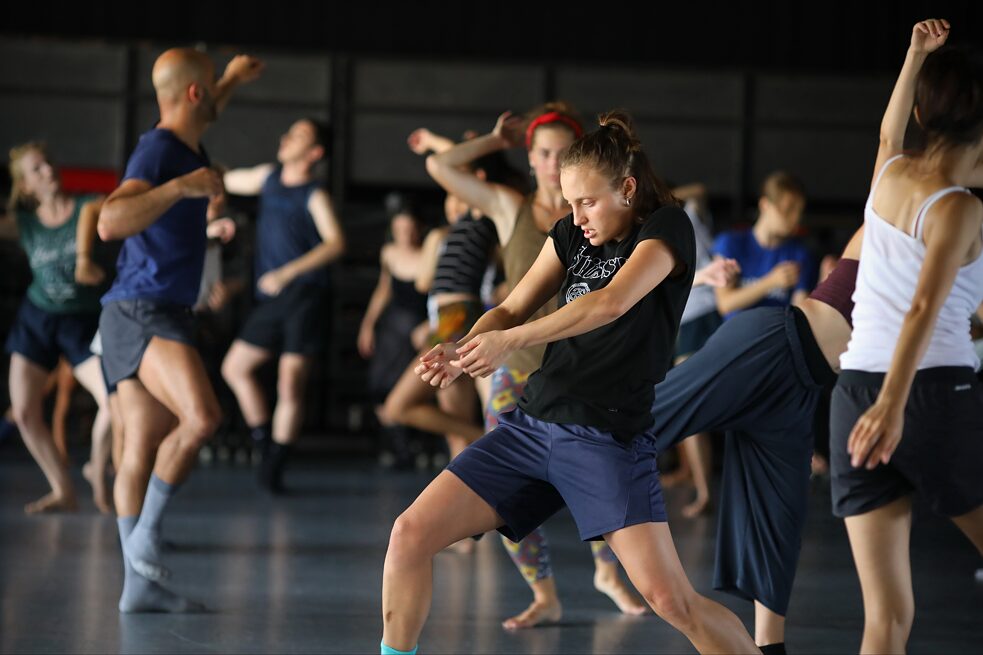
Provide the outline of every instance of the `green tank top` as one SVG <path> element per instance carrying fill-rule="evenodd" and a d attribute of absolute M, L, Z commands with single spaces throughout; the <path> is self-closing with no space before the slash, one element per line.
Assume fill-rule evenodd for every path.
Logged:
<path fill-rule="evenodd" d="M 77 196 L 71 217 L 63 225 L 53 228 L 45 227 L 34 212 L 19 210 L 16 214 L 20 242 L 28 257 L 33 279 L 27 291 L 28 299 L 39 308 L 52 313 L 86 313 L 99 311 L 99 288 L 78 285 L 75 281 L 76 243 L 77 226 L 82 207 L 95 196 Z"/>
<path fill-rule="evenodd" d="M 538 230 L 533 213 L 533 195 L 528 195 L 519 209 L 511 238 L 502 249 L 502 260 L 507 284 L 511 292 L 528 271 L 539 255 L 548 236 Z M 505 365 L 509 368 L 528 374 L 539 368 L 546 348 L 545 344 L 516 351 L 506 359 Z M 556 309 L 556 299 L 553 298 L 527 320 L 532 321 L 547 315 Z"/>

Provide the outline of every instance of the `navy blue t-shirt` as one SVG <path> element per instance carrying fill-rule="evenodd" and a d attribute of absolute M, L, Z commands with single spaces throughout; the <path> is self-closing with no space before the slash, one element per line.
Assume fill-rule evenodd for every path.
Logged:
<path fill-rule="evenodd" d="M 799 263 L 800 271 L 798 283 L 792 288 L 774 290 L 756 304 L 747 308 L 769 306 L 787 306 L 791 304 L 793 292 L 800 290 L 810 292 L 816 284 L 818 271 L 815 261 L 803 243 L 796 239 L 788 239 L 775 249 L 764 248 L 759 244 L 751 230 L 741 231 L 727 231 L 719 235 L 714 244 L 714 253 L 729 258 L 736 259 L 741 268 L 740 286 L 746 286 L 764 277 L 779 263 L 793 261 Z M 738 312 L 734 311 L 724 316 L 726 320 Z"/>
<path fill-rule="evenodd" d="M 280 179 L 282 169 L 278 165 L 264 182 L 259 198 L 255 259 L 255 279 L 268 272 L 278 268 L 300 257 L 323 242 L 308 208 L 309 199 L 318 186 L 316 182 L 293 186 L 285 186 Z M 291 284 L 313 284 L 319 286 L 327 286 L 329 279 L 328 268 L 321 267 L 296 278 Z M 256 297 L 262 300 L 269 298 L 256 287 Z"/>
<path fill-rule="evenodd" d="M 114 284 L 102 300 L 103 305 L 119 300 L 146 299 L 189 307 L 197 301 L 207 242 L 206 225 L 207 198 L 181 199 L 143 231 L 124 240 L 117 264 L 117 274 Z M 198 154 L 177 138 L 170 130 L 155 128 L 142 135 L 128 162 L 123 180 L 142 180 L 155 187 L 210 164 L 204 149 Z"/>

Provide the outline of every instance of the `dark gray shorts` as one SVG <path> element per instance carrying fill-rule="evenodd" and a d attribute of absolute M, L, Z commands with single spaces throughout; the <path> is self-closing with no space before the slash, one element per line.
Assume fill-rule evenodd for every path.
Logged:
<path fill-rule="evenodd" d="M 860 416 L 875 402 L 885 374 L 847 370 L 842 372 L 833 393 L 831 413 L 831 460 L 833 513 L 840 518 L 868 513 L 915 491 L 924 498 L 934 512 L 946 517 L 957 517 L 983 505 L 983 389 L 970 367 L 939 367 L 917 371 L 905 409 L 902 438 L 888 464 L 869 470 L 852 467 L 847 449 L 849 435 Z"/>
<path fill-rule="evenodd" d="M 136 299 L 111 302 L 104 306 L 98 325 L 103 349 L 102 364 L 108 388 L 114 387 L 121 381 L 136 375 L 144 353 L 151 339 L 156 336 L 194 346 L 194 319 L 190 308 L 151 300 Z"/>

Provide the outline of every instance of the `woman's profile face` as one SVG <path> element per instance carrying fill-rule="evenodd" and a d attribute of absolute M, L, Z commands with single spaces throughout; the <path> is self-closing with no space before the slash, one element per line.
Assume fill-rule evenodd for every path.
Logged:
<path fill-rule="evenodd" d="M 630 196 L 634 188 L 634 178 L 627 178 L 621 188 L 613 188 L 608 177 L 585 164 L 562 169 L 560 174 L 563 196 L 571 206 L 574 225 L 582 230 L 586 239 L 595 247 L 612 240 L 620 241 L 630 233 L 634 216 L 632 209 L 625 204 L 625 186 Z"/>

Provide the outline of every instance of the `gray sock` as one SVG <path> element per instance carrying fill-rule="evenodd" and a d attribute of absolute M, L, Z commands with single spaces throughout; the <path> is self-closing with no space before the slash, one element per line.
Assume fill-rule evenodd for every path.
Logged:
<path fill-rule="evenodd" d="M 152 474 L 148 487 L 139 519 L 131 532 L 126 538 L 126 548 L 130 563 L 138 573 L 149 580 L 160 581 L 169 577 L 170 573 L 162 564 L 161 549 L 162 542 L 160 527 L 166 505 L 177 489 L 176 485 L 169 484 Z"/>
<path fill-rule="evenodd" d="M 124 584 L 118 607 L 121 613 L 164 612 L 195 612 L 204 610 L 204 606 L 179 596 L 141 575 L 131 566 L 127 552 L 127 542 L 137 523 L 137 516 L 117 518 L 123 555 L 124 571 Z"/>

